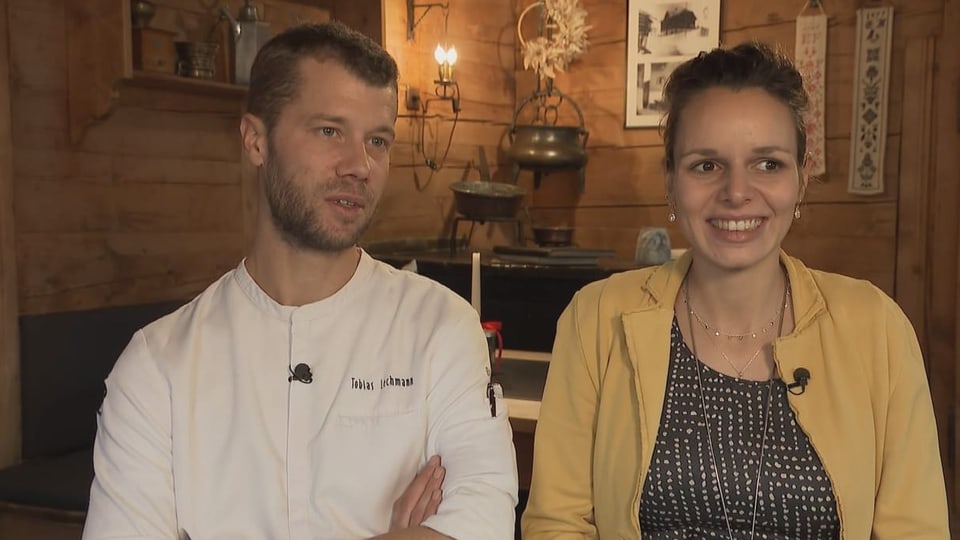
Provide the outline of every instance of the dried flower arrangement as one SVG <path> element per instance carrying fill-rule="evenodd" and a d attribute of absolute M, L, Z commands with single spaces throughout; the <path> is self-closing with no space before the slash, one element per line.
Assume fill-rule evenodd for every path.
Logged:
<path fill-rule="evenodd" d="M 552 79 L 560 72 L 564 71 L 573 60 L 585 51 L 588 45 L 587 32 L 590 28 L 585 22 L 587 13 L 580 5 L 578 0 L 539 0 L 524 10 L 518 22 L 518 34 L 521 44 L 523 65 L 525 69 L 532 69 L 540 73 L 540 75 Z M 530 40 L 525 41 L 520 33 L 520 27 L 524 16 L 535 6 L 543 6 L 547 23 L 549 38 L 542 35 Z"/>

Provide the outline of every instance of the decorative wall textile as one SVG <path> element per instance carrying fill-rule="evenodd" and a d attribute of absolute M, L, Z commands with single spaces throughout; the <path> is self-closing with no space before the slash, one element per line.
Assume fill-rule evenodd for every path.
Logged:
<path fill-rule="evenodd" d="M 820 6 L 820 13 L 797 16 L 796 24 L 795 62 L 803 77 L 804 85 L 809 97 L 809 106 L 804 117 L 807 133 L 806 145 L 811 175 L 823 175 L 826 171 L 825 148 L 825 88 L 827 37 L 827 16 Z"/>
<path fill-rule="evenodd" d="M 887 113 L 893 17 L 893 6 L 857 9 L 857 30 L 853 111 L 848 192 L 863 195 L 881 194 L 884 190 L 883 176 L 884 156 L 887 131 Z"/>

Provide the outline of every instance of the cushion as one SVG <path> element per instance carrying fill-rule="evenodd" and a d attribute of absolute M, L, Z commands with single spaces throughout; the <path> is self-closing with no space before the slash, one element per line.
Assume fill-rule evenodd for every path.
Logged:
<path fill-rule="evenodd" d="M 20 316 L 21 395 L 22 403 L 22 455 L 24 460 L 55 456 L 92 446 L 96 432 L 96 414 L 104 395 L 104 381 L 118 357 L 138 329 L 179 307 L 183 302 L 177 301 L 87 310 Z"/>
<path fill-rule="evenodd" d="M 90 448 L 53 458 L 39 458 L 25 461 L 19 465 L 0 470 L 0 501 L 38 507 L 86 512 L 88 506 L 89 492 L 94 475 L 93 462 L 93 448 Z"/>

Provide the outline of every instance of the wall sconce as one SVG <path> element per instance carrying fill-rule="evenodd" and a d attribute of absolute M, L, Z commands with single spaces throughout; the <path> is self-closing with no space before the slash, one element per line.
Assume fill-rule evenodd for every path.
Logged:
<path fill-rule="evenodd" d="M 429 104 L 434 101 L 450 101 L 454 116 L 445 150 L 439 161 L 424 154 L 424 143 L 423 139 L 424 125 L 420 126 L 420 150 L 426 165 L 432 170 L 436 171 L 443 167 L 450 148 L 461 110 L 461 99 L 459 86 L 454 76 L 454 66 L 459 58 L 455 46 L 446 47 L 449 7 L 449 3 L 417 3 L 413 0 L 407 0 L 407 39 L 412 40 L 417 26 L 434 6 L 443 10 L 443 26 L 444 44 L 438 44 L 434 52 L 434 58 L 437 63 L 437 78 L 433 81 L 435 85 L 434 96 L 421 100 L 419 89 L 412 87 L 407 89 L 406 105 L 407 109 L 417 111 L 425 124 Z M 415 18 L 417 9 L 424 9 L 419 18 Z"/>
<path fill-rule="evenodd" d="M 442 9 L 444 19 L 443 24 L 444 44 L 438 44 L 434 52 L 434 57 L 438 65 L 438 78 L 434 80 L 436 97 L 424 101 L 422 105 L 424 114 L 430 101 L 441 100 L 447 100 L 451 102 L 452 111 L 456 114 L 460 112 L 460 93 L 459 86 L 453 76 L 453 69 L 458 57 L 456 49 L 453 45 L 446 48 L 446 42 L 449 8 L 449 3 L 417 3 L 413 0 L 407 0 L 407 18 L 408 40 L 412 40 L 417 26 L 434 6 Z M 419 18 L 415 19 L 416 9 L 424 9 Z M 412 109 L 417 108 L 415 104 L 411 104 L 408 99 L 408 108 Z"/>
<path fill-rule="evenodd" d="M 460 113 L 460 94 L 459 85 L 453 77 L 453 68 L 457 60 L 458 55 L 455 47 L 451 46 L 446 50 L 442 45 L 438 45 L 434 52 L 434 57 L 438 65 L 438 79 L 434 80 L 436 86 L 435 91 L 436 98 L 428 99 L 427 102 L 434 100 L 450 100 L 453 112 Z M 426 112 L 426 102 L 424 105 L 424 112 Z"/>

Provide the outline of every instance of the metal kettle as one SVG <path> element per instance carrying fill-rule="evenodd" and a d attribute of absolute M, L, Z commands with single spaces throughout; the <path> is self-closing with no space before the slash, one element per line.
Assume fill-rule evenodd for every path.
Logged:
<path fill-rule="evenodd" d="M 245 0 L 236 19 L 232 16 L 226 6 L 221 5 L 220 9 L 221 19 L 229 20 L 231 33 L 234 43 L 234 65 L 235 83 L 240 84 L 249 84 L 250 70 L 259 48 L 270 38 L 269 24 L 259 20 L 255 6 L 249 0 Z"/>

